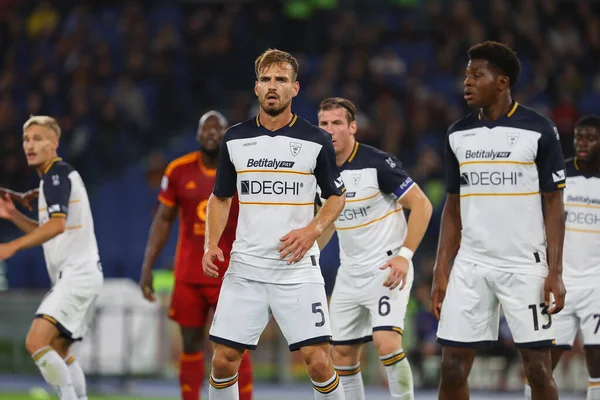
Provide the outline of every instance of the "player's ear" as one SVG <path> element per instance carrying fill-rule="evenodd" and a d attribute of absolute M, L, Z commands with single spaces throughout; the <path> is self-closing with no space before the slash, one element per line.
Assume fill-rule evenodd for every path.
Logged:
<path fill-rule="evenodd" d="M 355 135 L 354 134 L 357 132 L 357 125 L 356 121 L 352 121 L 350 124 L 350 130 L 351 134 Z"/>
<path fill-rule="evenodd" d="M 258 80 L 255 80 L 254 92 L 257 97 L 258 97 Z"/>
<path fill-rule="evenodd" d="M 300 89 L 300 85 L 298 81 L 295 81 L 293 85 L 293 97 L 296 97 Z"/>
<path fill-rule="evenodd" d="M 498 77 L 498 81 L 500 84 L 500 89 L 502 89 L 502 90 L 510 88 L 510 80 L 507 76 L 501 75 Z"/>

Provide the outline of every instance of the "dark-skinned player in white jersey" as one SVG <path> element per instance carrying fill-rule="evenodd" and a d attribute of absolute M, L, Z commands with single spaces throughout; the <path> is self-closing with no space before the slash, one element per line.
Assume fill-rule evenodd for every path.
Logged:
<path fill-rule="evenodd" d="M 469 62 L 466 69 L 464 96 L 473 113 L 455 123 L 449 128 L 446 150 L 447 198 L 443 214 L 432 291 L 432 311 L 440 320 L 437 334 L 439 343 L 443 346 L 439 400 L 465 400 L 469 398 L 468 378 L 477 348 L 498 339 L 499 309 L 501 305 L 522 360 L 523 367 L 535 400 L 556 400 L 558 395 L 552 372 L 550 353 L 555 337 L 551 316 L 564 308 L 565 290 L 562 280 L 562 255 L 565 224 L 562 191 L 565 186 L 565 167 L 557 130 L 553 123 L 533 110 L 518 104 L 510 93 L 520 74 L 520 60 L 511 48 L 496 42 L 484 42 L 469 49 Z"/>

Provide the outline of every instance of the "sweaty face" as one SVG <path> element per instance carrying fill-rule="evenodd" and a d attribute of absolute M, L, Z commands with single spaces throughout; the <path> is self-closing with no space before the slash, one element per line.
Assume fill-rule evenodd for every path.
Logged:
<path fill-rule="evenodd" d="M 225 131 L 226 127 L 222 126 L 219 120 L 216 116 L 212 116 L 207 118 L 203 125 L 198 128 L 197 137 L 198 142 L 200 143 L 201 147 L 210 152 L 215 151 L 219 148 L 221 141 Z"/>
<path fill-rule="evenodd" d="M 336 108 L 329 110 L 323 110 L 318 113 L 319 126 L 331 135 L 336 154 L 341 154 L 353 145 L 352 137 L 356 131 L 356 121 L 348 122 L 348 112 L 343 108 Z"/>
<path fill-rule="evenodd" d="M 464 87 L 464 98 L 470 108 L 484 108 L 494 103 L 499 91 L 498 77 L 497 73 L 492 70 L 486 60 L 475 59 L 469 61 L 465 74 Z"/>
<path fill-rule="evenodd" d="M 584 161 L 587 161 L 593 159 L 597 159 L 600 155 L 600 142 L 598 137 L 599 133 L 594 127 L 584 126 L 576 126 L 574 133 L 574 144 L 575 152 L 578 158 Z"/>
<path fill-rule="evenodd" d="M 50 162 L 55 157 L 58 146 L 58 138 L 52 130 L 42 125 L 32 125 L 25 130 L 23 134 L 23 147 L 26 157 L 28 165 L 34 167 L 42 166 Z"/>
<path fill-rule="evenodd" d="M 295 81 L 293 69 L 291 65 L 287 63 L 272 64 L 261 70 L 255 85 L 255 93 L 257 96 L 261 107 L 269 116 L 276 116 L 280 114 L 291 104 L 292 98 L 297 95 L 299 88 L 299 83 Z"/>

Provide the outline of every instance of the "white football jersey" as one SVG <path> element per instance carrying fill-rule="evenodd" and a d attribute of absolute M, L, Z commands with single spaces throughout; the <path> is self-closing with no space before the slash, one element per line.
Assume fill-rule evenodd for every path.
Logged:
<path fill-rule="evenodd" d="M 565 165 L 557 131 L 553 123 L 530 108 L 515 103 L 509 113 L 495 121 L 484 120 L 476 113 L 454 123 L 449 129 L 446 152 L 447 191 L 453 194 L 459 194 L 462 226 L 462 236 L 457 261 L 519 273 L 545 276 L 547 272 L 545 229 L 541 193 L 559 190 L 565 186 Z"/>
<path fill-rule="evenodd" d="M 66 219 L 66 229 L 63 233 L 44 243 L 43 248 L 48 271 L 51 281 L 55 284 L 61 275 L 68 274 L 83 279 L 90 273 L 97 275 L 97 270 L 101 269 L 93 221 L 86 188 L 78 172 L 59 158 L 55 158 L 46 169 L 40 180 L 38 207 L 38 216 L 39 224 L 43 225 L 51 218 L 61 217 Z"/>
<path fill-rule="evenodd" d="M 371 277 L 391 256 L 396 255 L 403 244 L 407 233 L 407 222 L 399 201 L 415 184 L 406 172 L 397 158 L 373 147 L 356 142 L 354 149 L 347 161 L 340 168 L 342 177 L 346 186 L 346 205 L 334 223 L 339 238 L 340 258 L 340 272 L 355 278 Z"/>
<path fill-rule="evenodd" d="M 567 186 L 564 192 L 564 201 L 566 218 L 563 257 L 563 280 L 567 288 L 583 289 L 600 287 L 600 248 L 599 244 L 600 234 L 600 171 L 593 174 L 586 174 L 579 170 L 576 159 L 571 159 L 566 162 L 567 180 Z"/>
<path fill-rule="evenodd" d="M 289 124 L 274 132 L 261 125 L 258 117 L 229 128 L 222 141 L 214 191 L 215 196 L 221 198 L 233 197 L 237 190 L 239 201 L 239 213 L 237 230 L 231 253 L 231 261 L 227 274 L 235 274 L 251 280 L 274 283 L 295 283 L 324 282 L 318 263 L 319 251 L 316 242 L 300 262 L 288 265 L 287 260 L 281 260 L 278 250 L 282 243 L 280 239 L 293 230 L 306 227 L 314 218 L 314 202 L 318 184 L 326 197 L 333 195 L 342 195 L 346 190 L 335 161 L 335 154 L 330 136 L 325 131 L 294 115 Z"/>

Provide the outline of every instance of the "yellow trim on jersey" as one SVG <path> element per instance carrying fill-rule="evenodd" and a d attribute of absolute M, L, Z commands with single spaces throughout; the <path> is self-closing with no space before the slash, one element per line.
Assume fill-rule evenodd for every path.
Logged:
<path fill-rule="evenodd" d="M 68 216 L 64 213 L 55 213 L 50 216 L 52 218 L 65 218 Z"/>
<path fill-rule="evenodd" d="M 79 225 L 75 226 L 71 226 L 64 228 L 67 230 L 75 230 L 83 228 L 83 226 L 82 225 Z"/>
<path fill-rule="evenodd" d="M 72 364 L 75 360 L 75 357 L 71 355 L 71 356 L 64 362 L 68 365 Z"/>
<path fill-rule="evenodd" d="M 199 152 L 197 151 L 195 152 L 189 153 L 176 159 L 170 163 L 167 167 L 165 171 L 165 175 L 169 178 L 171 174 L 176 167 L 194 162 L 196 162 L 199 158 Z"/>
<path fill-rule="evenodd" d="M 460 195 L 460 198 L 466 197 L 479 196 L 525 196 L 536 195 L 540 193 L 541 192 L 537 191 L 535 192 L 511 193 L 475 193 Z"/>
<path fill-rule="evenodd" d="M 43 172 L 45 175 L 48 172 L 55 162 L 62 161 L 62 158 L 58 157 L 56 157 L 52 159 L 48 165 L 49 166 L 46 166 Z"/>
<path fill-rule="evenodd" d="M 380 221 L 391 215 L 400 211 L 402 211 L 402 207 L 388 213 L 383 216 L 367 222 L 359 225 L 348 227 L 336 227 L 336 230 L 348 230 L 360 228 Z"/>
<path fill-rule="evenodd" d="M 482 164 L 510 164 L 527 165 L 531 165 L 535 164 L 535 162 L 531 162 L 511 161 L 467 161 L 459 164 L 459 167 L 462 167 L 463 165 Z"/>
<path fill-rule="evenodd" d="M 283 173 L 290 174 L 309 175 L 313 175 L 312 173 L 308 172 L 298 171 L 278 170 L 242 170 L 237 172 L 237 174 L 252 173 Z"/>
<path fill-rule="evenodd" d="M 557 188 L 561 189 L 559 188 L 562 188 L 566 187 L 566 183 L 560 183 L 562 184 L 558 184 L 557 187 Z"/>
<path fill-rule="evenodd" d="M 350 156 L 347 161 L 348 162 L 352 162 L 355 157 L 356 154 L 359 146 L 359 144 L 356 140 L 355 143 L 354 148 Z"/>
<path fill-rule="evenodd" d="M 572 228 L 566 227 L 565 230 L 570 231 L 582 233 L 589 233 L 596 234 L 600 234 L 600 230 L 590 230 L 584 229 Z"/>
<path fill-rule="evenodd" d="M 508 112 L 507 117 L 512 117 L 512 116 L 516 111 L 519 103 L 515 101 L 515 103 L 513 107 L 509 113 Z"/>
<path fill-rule="evenodd" d="M 295 113 L 294 115 L 291 122 L 290 121 L 289 127 L 292 127 L 295 123 L 297 120 L 297 116 Z"/>
<path fill-rule="evenodd" d="M 357 202 L 365 201 L 373 198 L 382 193 L 379 191 L 372 195 L 364 198 L 347 200 L 346 199 L 346 203 L 350 203 Z"/>
<path fill-rule="evenodd" d="M 322 387 L 314 385 L 313 386 L 319 393 L 326 394 L 333 392 L 339 385 L 340 377 L 336 374 L 334 381 L 330 384 L 324 387 Z"/>
<path fill-rule="evenodd" d="M 256 118 L 255 117 L 257 127 L 260 127 L 261 125 L 259 119 L 259 115 L 257 115 Z"/>
<path fill-rule="evenodd" d="M 564 206 L 567 207 L 576 207 L 587 208 L 591 208 L 600 209 L 600 205 L 594 205 L 578 203 L 565 203 Z"/>
<path fill-rule="evenodd" d="M 239 201 L 239 204 L 246 205 L 264 205 L 285 206 L 314 206 L 314 202 L 305 203 L 301 203 L 279 202 L 245 202 Z"/>
<path fill-rule="evenodd" d="M 574 166 L 576 170 L 579 170 L 580 169 L 579 166 L 577 157 L 574 157 Z"/>

